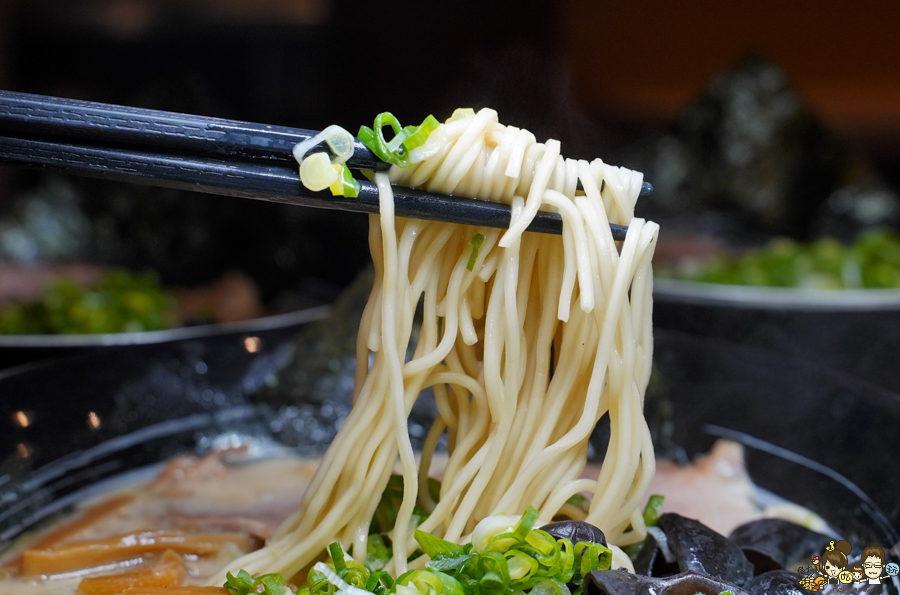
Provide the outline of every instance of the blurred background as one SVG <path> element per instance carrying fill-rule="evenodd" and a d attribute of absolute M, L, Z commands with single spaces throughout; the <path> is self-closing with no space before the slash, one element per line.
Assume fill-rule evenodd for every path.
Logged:
<path fill-rule="evenodd" d="M 895 33 L 900 5 L 866 0 L 854 2 L 696 1 L 688 6 L 659 0 L 616 3 L 564 0 L 422 3 L 400 0 L 366 3 L 341 0 L 0 0 L 0 88 L 12 90 L 314 129 L 337 123 L 353 131 L 382 111 L 391 111 L 404 123 L 418 123 L 431 112 L 443 120 L 457 107 L 495 107 L 503 122 L 530 128 L 539 139 L 560 138 L 567 157 L 594 158 L 643 170 L 657 191 L 639 203 L 637 214 L 663 223 L 658 269 L 668 277 L 721 283 L 856 289 L 900 287 L 900 246 L 892 232 L 900 220 L 900 50 Z M 239 320 L 331 302 L 368 263 L 365 216 L 57 176 L 0 168 L 0 305 L 0 331 L 18 335 L 48 332 L 41 324 L 74 333 L 156 329 L 166 325 Z M 736 316 L 710 331 L 710 297 L 685 296 L 678 298 L 663 291 L 657 298 L 657 324 L 688 332 L 736 337 L 804 357 L 826 344 L 835 347 L 827 363 L 858 373 L 860 362 L 846 360 L 846 335 L 796 340 L 798 334 L 848 323 L 854 352 L 893 348 L 880 341 L 900 298 L 881 298 L 877 308 L 840 305 L 838 318 L 823 318 L 823 306 L 767 306 L 752 292 L 723 309 Z M 128 310 L 127 292 L 137 288 L 153 295 L 135 312 L 98 313 L 98 300 L 82 288 L 100 282 Z M 80 283 L 46 292 L 48 280 L 62 272 Z M 179 304 L 173 316 L 146 312 L 173 299 Z M 126 269 L 139 276 L 108 279 L 110 269 Z M 900 380 L 888 378 L 878 382 L 900 388 Z M 26 307 L 29 300 L 44 300 L 40 309 Z"/>

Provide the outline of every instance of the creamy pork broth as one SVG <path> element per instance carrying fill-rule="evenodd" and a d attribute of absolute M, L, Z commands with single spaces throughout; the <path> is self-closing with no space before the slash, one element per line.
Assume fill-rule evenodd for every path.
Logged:
<path fill-rule="evenodd" d="M 202 458 L 187 456 L 173 459 L 160 474 L 148 483 L 126 486 L 83 503 L 74 514 L 41 531 L 23 538 L 1 560 L 4 574 L 0 584 L 0 595 L 24 594 L 31 595 L 114 592 L 90 589 L 98 587 L 81 581 L 91 577 L 117 575 L 161 569 L 179 577 L 179 584 L 197 585 L 242 554 L 261 546 L 275 531 L 279 523 L 297 510 L 303 493 L 318 464 L 318 459 L 280 458 L 238 463 L 240 455 L 218 453 Z M 724 535 L 743 522 L 785 512 L 784 505 L 764 510 L 758 503 L 757 492 L 744 469 L 742 449 L 736 442 L 719 441 L 709 454 L 697 459 L 693 465 L 682 467 L 668 461 L 659 461 L 651 492 L 667 496 L 662 510 L 698 519 Z M 62 564 L 53 571 L 43 573 L 56 561 L 46 559 L 55 553 L 89 542 L 99 542 L 123 535 L 139 541 L 142 534 L 164 539 L 216 536 L 224 540 L 205 555 L 184 552 L 166 555 L 164 546 L 151 545 L 152 553 L 132 549 L 133 555 L 118 556 L 99 565 L 88 562 L 77 568 Z M 446 459 L 439 456 L 432 464 L 438 475 Z M 28 551 L 49 554 L 34 562 Z M 589 464 L 585 476 L 596 475 L 599 468 Z"/>
<path fill-rule="evenodd" d="M 73 594 L 85 577 L 111 575 L 172 565 L 181 584 L 200 584 L 215 571 L 242 554 L 257 548 L 274 532 L 280 522 L 298 508 L 302 495 L 318 464 L 317 460 L 294 458 L 267 459 L 249 463 L 230 464 L 219 454 L 200 459 L 188 456 L 175 458 L 152 482 L 128 486 L 83 503 L 76 512 L 47 529 L 24 537 L 2 557 L 3 578 L 0 582 L 0 594 Z M 120 555 L 111 554 L 94 562 L 89 558 L 58 561 L 49 556 L 28 556 L 32 552 L 50 553 L 71 550 L 79 544 L 104 541 L 118 536 L 124 541 L 170 541 L 174 549 L 185 549 L 166 558 L 166 544 L 150 543 L 147 553 L 138 546 Z M 191 546 L 177 541 L 199 537 L 201 541 L 197 546 L 205 555 L 190 553 Z"/>

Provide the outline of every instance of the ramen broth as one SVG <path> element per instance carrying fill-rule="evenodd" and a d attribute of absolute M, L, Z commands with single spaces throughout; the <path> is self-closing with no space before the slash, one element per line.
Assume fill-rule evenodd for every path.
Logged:
<path fill-rule="evenodd" d="M 230 462 L 221 452 L 202 458 L 187 456 L 175 458 L 151 481 L 121 487 L 84 503 L 73 513 L 44 530 L 22 538 L 0 560 L 3 576 L 0 582 L 0 594 L 73 594 L 85 577 L 125 573 L 172 566 L 179 583 L 197 584 L 233 559 L 262 545 L 282 520 L 297 509 L 304 491 L 316 469 L 317 461 L 298 458 L 267 459 L 251 462 Z"/>
<path fill-rule="evenodd" d="M 151 575 L 149 586 L 174 580 L 183 585 L 200 585 L 220 568 L 245 553 L 262 545 L 274 532 L 280 522 L 296 510 L 319 460 L 290 457 L 245 461 L 240 453 L 225 451 L 202 457 L 184 456 L 173 459 L 154 479 L 122 486 L 82 504 L 76 511 L 41 531 L 22 537 L 1 559 L 0 595 L 61 595 L 123 592 L 121 588 L 88 578 L 114 575 L 129 580 Z M 710 452 L 687 467 L 659 460 L 651 492 L 665 495 L 663 510 L 697 519 L 725 535 L 740 524 L 766 516 L 787 516 L 822 530 L 822 521 L 799 508 L 777 501 L 764 508 L 744 468 L 742 446 L 722 440 Z M 120 551 L 84 554 L 89 548 L 102 548 Z M 596 476 L 598 468 L 590 463 L 583 474 Z M 432 467 L 440 469 L 444 461 L 438 457 Z"/>

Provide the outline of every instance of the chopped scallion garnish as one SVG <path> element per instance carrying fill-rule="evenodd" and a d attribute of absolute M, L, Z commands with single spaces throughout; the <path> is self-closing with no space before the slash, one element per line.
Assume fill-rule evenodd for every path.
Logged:
<path fill-rule="evenodd" d="M 390 560 L 391 554 L 389 549 L 386 544 L 382 535 L 376 533 L 368 535 L 367 542 L 367 565 L 370 570 L 377 571 L 383 569 Z"/>
<path fill-rule="evenodd" d="M 429 136 L 440 124 L 433 115 L 429 115 L 419 127 L 415 128 L 411 134 L 404 140 L 402 144 L 407 153 L 412 150 L 425 144 Z"/>
<path fill-rule="evenodd" d="M 315 153 L 304 158 L 299 169 L 301 180 L 305 187 L 313 191 L 321 191 L 329 187 L 340 180 L 341 165 L 333 165 L 326 153 Z"/>
<path fill-rule="evenodd" d="M 329 552 L 332 558 L 335 571 L 339 574 L 346 569 L 346 564 L 341 546 L 339 542 L 334 542 L 329 545 Z"/>
<path fill-rule="evenodd" d="M 356 197 L 359 195 L 360 185 L 358 181 L 354 179 L 349 169 L 345 163 L 341 165 L 333 165 L 336 170 L 340 172 L 338 179 L 329 187 L 333 196 Z"/>
<path fill-rule="evenodd" d="M 369 569 L 345 556 L 338 542 L 329 546 L 332 564 L 317 563 L 308 574 L 308 586 L 299 595 L 363 595 L 355 589 L 361 589 L 374 595 L 546 595 L 582 595 L 584 577 L 593 571 L 610 569 L 612 551 L 601 543 L 581 542 L 574 544 L 568 539 L 556 539 L 547 532 L 533 528 L 539 517 L 539 512 L 530 506 L 521 518 L 497 515 L 482 520 L 472 534 L 481 545 L 476 548 L 472 543 L 459 545 L 422 531 L 415 531 L 415 538 L 424 554 L 431 558 L 424 569 L 410 570 L 393 580 L 387 573 L 373 570 L 371 557 L 376 551 L 385 550 L 379 557 L 389 556 L 381 536 L 371 534 L 367 549 L 370 565 Z M 389 489 L 403 488 L 398 481 L 389 482 Z M 570 592 L 566 584 L 575 584 L 575 590 Z"/>
<path fill-rule="evenodd" d="M 283 586 L 285 581 L 282 576 L 278 574 L 267 574 L 255 579 L 248 573 L 244 570 L 240 570 L 236 576 L 227 572 L 224 588 L 233 595 L 248 595 L 252 594 L 267 595 L 285 595 Z"/>
<path fill-rule="evenodd" d="M 659 519 L 660 513 L 664 500 L 664 496 L 656 494 L 655 495 L 651 495 L 643 512 L 643 519 L 646 526 L 656 526 Z"/>
<path fill-rule="evenodd" d="M 361 126 L 358 135 L 359 140 L 383 161 L 401 167 L 410 167 L 409 152 L 425 143 L 428 137 L 437 127 L 440 123 L 430 114 L 419 127 L 413 126 L 401 127 L 397 118 L 387 111 L 376 116 L 373 128 Z M 394 133 L 393 137 L 389 142 L 385 138 L 383 132 L 384 126 L 390 126 Z"/>
<path fill-rule="evenodd" d="M 434 535 L 422 531 L 416 530 L 414 535 L 416 540 L 426 555 L 433 559 L 440 555 L 444 555 L 460 553 L 464 550 L 463 546 L 444 540 Z"/>
<path fill-rule="evenodd" d="M 516 526 L 513 532 L 513 538 L 521 541 L 525 539 L 526 535 L 531 532 L 538 518 L 539 514 L 537 510 L 530 506 L 529 507 Z"/>
<path fill-rule="evenodd" d="M 333 163 L 338 164 L 345 163 L 352 156 L 354 149 L 354 140 L 352 135 L 348 131 L 337 125 L 331 125 L 321 132 L 294 146 L 292 150 L 292 153 L 298 164 L 302 164 L 308 152 L 324 141 L 334 155 L 329 160 Z"/>
<path fill-rule="evenodd" d="M 471 108 L 457 108 L 453 113 L 450 118 L 447 119 L 445 123 L 449 124 L 449 123 L 469 117 L 474 116 L 476 112 Z"/>
<path fill-rule="evenodd" d="M 478 256 L 479 250 L 485 239 L 483 235 L 479 233 L 474 236 L 468 243 L 472 250 L 467 266 L 467 270 L 472 271 L 477 260 Z"/>

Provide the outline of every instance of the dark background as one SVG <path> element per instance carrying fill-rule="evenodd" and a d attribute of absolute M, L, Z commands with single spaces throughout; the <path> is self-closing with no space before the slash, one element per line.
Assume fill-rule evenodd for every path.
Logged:
<path fill-rule="evenodd" d="M 639 139 L 667 128 L 713 76 L 755 51 L 779 64 L 829 129 L 866 151 L 891 185 L 900 179 L 900 48 L 895 41 L 900 5 L 869 0 L 856 2 L 696 1 L 689 4 L 650 0 L 616 3 L 581 0 L 416 2 L 392 0 L 377 3 L 342 0 L 0 0 L 0 88 L 316 129 L 336 122 L 353 131 L 380 111 L 391 110 L 404 124 L 416 123 L 430 113 L 445 119 L 457 106 L 496 107 L 502 121 L 532 129 L 539 139 L 560 138 L 567 156 L 604 159 L 614 163 Z M 267 300 L 299 286 L 318 299 L 328 299 L 366 263 L 365 217 L 76 179 L 70 182 L 83 210 L 95 224 L 87 241 L 72 257 L 135 268 L 155 267 L 169 284 L 199 284 L 236 268 L 255 277 Z M 11 208 L 17 195 L 47 182 L 32 174 L 0 168 L 0 211 Z"/>

